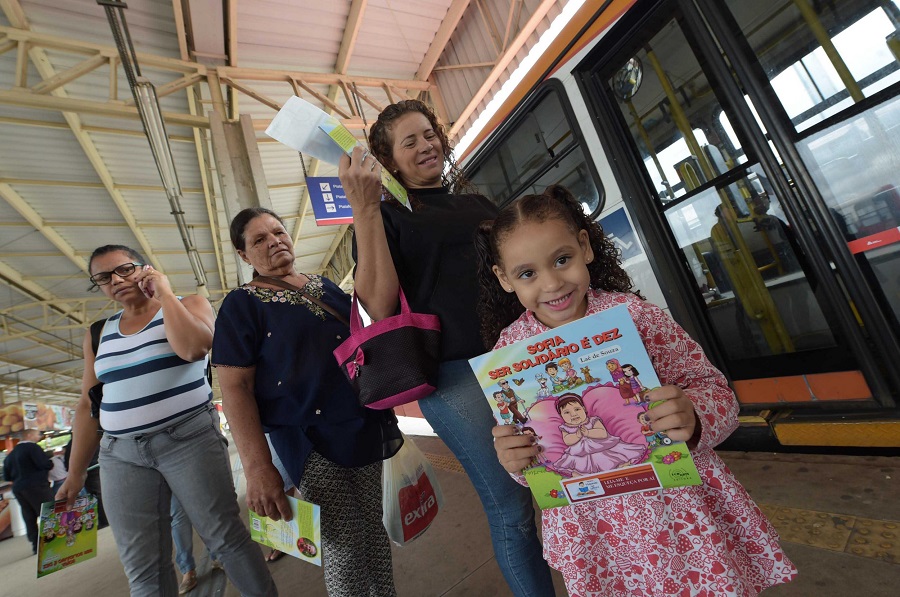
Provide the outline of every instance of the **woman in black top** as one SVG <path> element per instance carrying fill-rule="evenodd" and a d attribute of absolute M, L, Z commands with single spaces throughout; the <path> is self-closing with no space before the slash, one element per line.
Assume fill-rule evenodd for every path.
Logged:
<path fill-rule="evenodd" d="M 418 100 L 405 100 L 384 109 L 368 135 L 372 156 L 356 148 L 351 156 L 342 158 L 340 176 L 354 215 L 355 291 L 371 317 L 378 320 L 396 313 L 401 285 L 413 311 L 439 315 L 442 329 L 442 360 L 437 392 L 418 403 L 427 420 L 464 466 L 487 512 L 496 559 L 514 594 L 524 597 L 554 596 L 549 569 L 542 557 L 536 531 L 530 492 L 513 481 L 498 463 L 492 444 L 493 416 L 466 359 L 486 352 L 479 335 L 476 311 L 477 294 L 474 235 L 480 221 L 494 219 L 498 208 L 486 198 L 473 192 L 452 161 L 450 143 L 432 111 Z M 381 163 L 409 190 L 412 211 L 393 200 L 382 202 Z M 449 163 L 449 175 L 443 175 Z"/>

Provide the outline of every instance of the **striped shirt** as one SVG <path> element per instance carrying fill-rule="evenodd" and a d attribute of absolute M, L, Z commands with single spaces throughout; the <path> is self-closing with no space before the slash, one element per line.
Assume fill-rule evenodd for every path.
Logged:
<path fill-rule="evenodd" d="M 94 367 L 97 378 L 104 383 L 100 414 L 100 424 L 107 433 L 114 436 L 137 436 L 169 426 L 188 416 L 212 399 L 212 392 L 206 377 L 207 358 L 194 362 L 187 362 L 178 356 L 166 338 L 163 322 L 163 310 L 159 309 L 153 319 L 141 330 L 131 335 L 124 335 L 118 330 L 122 311 L 108 318 L 103 328 Z"/>

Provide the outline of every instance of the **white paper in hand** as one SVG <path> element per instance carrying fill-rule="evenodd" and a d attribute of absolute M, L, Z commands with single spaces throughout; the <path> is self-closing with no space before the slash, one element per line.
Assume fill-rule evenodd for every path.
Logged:
<path fill-rule="evenodd" d="M 291 96 L 274 118 L 265 132 L 271 137 L 295 150 L 334 165 L 338 165 L 341 157 L 344 153 L 340 147 L 336 145 L 334 141 L 322 132 L 319 127 L 331 118 L 328 114 L 306 101 L 296 96 Z"/>

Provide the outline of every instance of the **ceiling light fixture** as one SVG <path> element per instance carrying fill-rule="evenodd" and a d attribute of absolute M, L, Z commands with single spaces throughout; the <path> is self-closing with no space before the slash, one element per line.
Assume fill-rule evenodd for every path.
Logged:
<path fill-rule="evenodd" d="M 182 192 L 155 88 L 151 82 L 141 74 L 135 51 L 125 19 L 124 10 L 128 6 L 120 0 L 97 0 L 98 4 L 104 7 L 128 82 L 131 90 L 156 164 L 174 217 L 196 279 L 198 293 L 208 297 L 207 280 L 200 256 L 190 236 L 181 205 Z"/>

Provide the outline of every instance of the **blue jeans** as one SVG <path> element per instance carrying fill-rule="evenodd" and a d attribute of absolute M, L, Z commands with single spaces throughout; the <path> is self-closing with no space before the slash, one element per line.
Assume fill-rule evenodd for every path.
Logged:
<path fill-rule="evenodd" d="M 101 441 L 100 467 L 105 507 L 129 584 L 132 597 L 155 596 L 176 597 L 178 585 L 171 558 L 172 542 L 170 515 L 172 494 L 176 495 L 191 523 L 210 550 L 219 558 L 228 577 L 243 596 L 275 596 L 277 591 L 258 544 L 253 542 L 242 520 L 232 481 L 226 442 L 219 431 L 218 414 L 214 408 L 209 407 L 165 429 L 146 435 L 120 439 L 105 433 Z"/>
<path fill-rule="evenodd" d="M 530 490 L 518 484 L 501 466 L 494 448 L 491 430 L 495 423 L 488 403 L 467 361 L 459 360 L 441 363 L 437 392 L 418 403 L 426 419 L 464 467 L 481 500 L 488 519 L 496 560 L 510 588 L 517 597 L 551 597 L 555 595 L 549 567 L 542 557 L 542 550 L 538 539 Z"/>
<path fill-rule="evenodd" d="M 193 528 L 184 509 L 176 496 L 173 494 L 171 500 L 171 510 L 170 508 L 172 536 L 175 547 L 175 561 L 179 571 L 183 574 L 196 569 L 196 565 L 193 555 Z M 216 558 L 207 548 L 208 555 L 211 560 Z"/>

